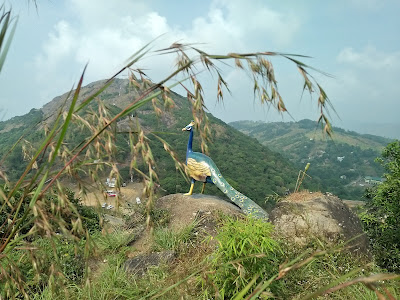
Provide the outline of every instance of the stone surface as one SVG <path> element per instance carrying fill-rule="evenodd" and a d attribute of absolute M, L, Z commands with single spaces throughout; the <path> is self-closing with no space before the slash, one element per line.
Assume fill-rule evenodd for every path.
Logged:
<path fill-rule="evenodd" d="M 233 204 L 218 197 L 209 195 L 195 194 L 188 196 L 181 194 L 172 194 L 159 198 L 154 205 L 158 209 L 165 210 L 167 213 L 168 224 L 165 225 L 172 231 L 177 232 L 195 222 L 194 234 L 197 236 L 199 241 L 203 241 L 208 236 L 215 236 L 217 233 L 217 228 L 219 224 L 219 213 L 232 216 L 244 217 L 239 208 Z M 137 254 L 151 251 L 152 240 L 148 230 L 142 230 L 140 235 L 130 245 L 135 251 L 129 254 L 131 258 L 135 258 Z M 133 216 L 128 222 L 128 228 L 134 228 L 140 225 L 145 227 L 144 219 Z"/>
<path fill-rule="evenodd" d="M 167 264 L 171 262 L 175 259 L 176 255 L 175 251 L 165 251 L 161 252 L 155 252 L 147 254 L 142 254 L 135 257 L 127 260 L 124 265 L 126 272 L 139 276 L 143 276 L 147 272 L 150 267 L 154 266 L 158 266 L 163 263 Z"/>
<path fill-rule="evenodd" d="M 159 208 L 167 210 L 169 213 L 171 218 L 170 223 L 171 229 L 178 230 L 192 223 L 195 219 L 199 220 L 200 217 L 204 230 L 213 235 L 215 227 L 215 217 L 218 212 L 221 212 L 228 215 L 239 216 L 243 216 L 243 214 L 237 206 L 221 198 L 215 196 L 200 194 L 195 194 L 188 196 L 181 194 L 170 194 L 159 199 L 157 204 Z"/>
<path fill-rule="evenodd" d="M 361 234 L 361 236 L 348 244 L 353 252 L 364 253 L 368 253 L 368 240 L 362 230 L 361 224 L 358 218 L 338 197 L 331 195 L 324 195 L 320 193 L 314 193 L 304 192 L 291 195 L 283 201 L 277 203 L 276 207 L 272 211 L 270 215 L 270 221 L 275 225 L 276 233 L 280 236 L 289 241 L 302 245 L 306 244 L 310 239 L 317 238 L 329 244 L 335 245 L 340 241 L 346 241 Z"/>

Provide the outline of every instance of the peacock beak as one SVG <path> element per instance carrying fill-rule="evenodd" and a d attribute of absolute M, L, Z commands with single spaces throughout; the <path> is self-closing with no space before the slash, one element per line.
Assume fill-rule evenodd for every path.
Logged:
<path fill-rule="evenodd" d="M 181 131 L 186 131 L 186 127 L 181 129 L 183 130 Z"/>

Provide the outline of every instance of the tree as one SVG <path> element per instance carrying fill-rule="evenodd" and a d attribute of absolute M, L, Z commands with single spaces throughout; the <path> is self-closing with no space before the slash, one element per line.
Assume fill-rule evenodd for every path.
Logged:
<path fill-rule="evenodd" d="M 385 181 L 374 189 L 367 192 L 367 198 L 369 198 L 366 211 L 361 214 L 361 218 L 364 224 L 364 227 L 370 239 L 373 252 L 378 264 L 390 271 L 400 273 L 400 141 L 396 141 L 387 145 L 382 152 L 382 157 L 376 160 L 385 168 L 386 172 L 384 175 Z"/>

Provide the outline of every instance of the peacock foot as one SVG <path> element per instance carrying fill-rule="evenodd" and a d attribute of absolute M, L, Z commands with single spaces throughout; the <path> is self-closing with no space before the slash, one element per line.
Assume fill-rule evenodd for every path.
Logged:
<path fill-rule="evenodd" d="M 192 184 L 191 184 L 189 192 L 183 195 L 188 195 L 188 196 L 192 195 L 194 186 L 194 185 L 193 181 Z"/>

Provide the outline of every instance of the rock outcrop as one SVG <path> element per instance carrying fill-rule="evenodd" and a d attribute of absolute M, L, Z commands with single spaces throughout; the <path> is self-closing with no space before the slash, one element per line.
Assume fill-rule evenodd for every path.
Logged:
<path fill-rule="evenodd" d="M 216 215 L 221 212 L 227 215 L 238 216 L 243 216 L 243 214 L 237 206 L 223 199 L 216 196 L 200 194 L 195 194 L 188 196 L 181 194 L 172 194 L 160 198 L 157 203 L 158 208 L 164 209 L 168 211 L 170 215 L 170 227 L 174 230 L 178 230 L 191 224 L 196 218 L 200 220 L 200 225 L 205 232 L 212 235 L 216 234 Z"/>
<path fill-rule="evenodd" d="M 319 193 L 302 192 L 291 195 L 282 201 L 277 203 L 276 207 L 272 211 L 270 215 L 270 221 L 275 225 L 276 233 L 283 238 L 299 245 L 305 245 L 310 239 L 317 238 L 328 244 L 335 245 L 341 241 L 347 241 L 353 237 L 360 236 L 347 244 L 353 252 L 366 254 L 368 251 L 368 239 L 363 233 L 359 219 L 339 198 L 330 194 L 326 195 Z"/>

